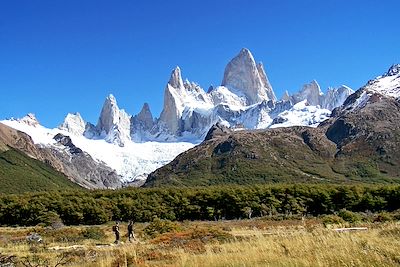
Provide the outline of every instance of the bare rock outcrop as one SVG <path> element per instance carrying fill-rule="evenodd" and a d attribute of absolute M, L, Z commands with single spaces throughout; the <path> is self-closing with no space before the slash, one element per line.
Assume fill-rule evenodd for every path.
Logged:
<path fill-rule="evenodd" d="M 233 90 L 238 90 L 246 96 L 248 105 L 255 104 L 265 100 L 276 100 L 274 93 L 263 68 L 262 64 L 257 65 L 251 52 L 247 49 L 243 48 L 238 55 L 229 62 L 225 69 L 222 85 Z"/>
<path fill-rule="evenodd" d="M 124 146 L 127 140 L 131 140 L 130 135 L 130 117 L 124 110 L 120 110 L 117 104 L 117 102 L 114 96 L 110 94 L 106 99 L 103 106 L 97 126 L 96 126 L 101 135 L 104 136 L 105 140 L 111 143 L 117 144 L 120 146 Z"/>

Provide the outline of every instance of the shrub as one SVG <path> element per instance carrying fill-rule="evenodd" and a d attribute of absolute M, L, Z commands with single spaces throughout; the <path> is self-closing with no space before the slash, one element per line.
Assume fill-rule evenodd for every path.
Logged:
<path fill-rule="evenodd" d="M 63 227 L 64 225 L 60 217 L 57 212 L 52 211 L 48 211 L 39 217 L 39 221 L 44 225 L 42 226 L 49 226 L 53 228 L 54 229 L 59 229 Z"/>
<path fill-rule="evenodd" d="M 343 209 L 339 211 L 338 216 L 342 218 L 345 221 L 350 223 L 354 223 L 359 221 L 361 220 L 360 215 L 354 212 L 346 210 L 347 209 Z"/>
<path fill-rule="evenodd" d="M 43 233 L 43 237 L 47 240 L 51 240 L 54 242 L 63 242 L 61 243 L 67 242 L 65 243 L 71 242 L 75 243 L 81 241 L 83 238 L 79 229 L 68 227 L 63 227 L 62 229 L 58 229 L 50 228 L 46 229 Z"/>
<path fill-rule="evenodd" d="M 397 210 L 394 210 L 396 211 L 392 212 L 393 218 L 393 220 L 400 221 L 400 209 Z"/>
<path fill-rule="evenodd" d="M 82 231 L 82 236 L 85 238 L 89 239 L 100 240 L 106 237 L 105 236 L 104 230 L 98 227 L 89 227 Z"/>
<path fill-rule="evenodd" d="M 216 240 L 220 242 L 225 242 L 233 240 L 233 235 L 227 232 L 222 229 L 214 227 L 208 228 L 200 227 L 196 227 L 191 234 L 191 238 L 194 239 L 198 239 L 204 242 L 212 240 Z"/>
<path fill-rule="evenodd" d="M 182 248 L 184 251 L 194 253 L 204 253 L 206 250 L 206 244 L 215 243 L 219 244 L 220 243 L 228 242 L 234 240 L 234 236 L 218 227 L 199 227 L 195 226 L 197 227 L 187 229 L 181 232 L 166 233 L 158 236 L 152 240 L 152 243 L 161 245 L 165 247 L 176 248 Z"/>
<path fill-rule="evenodd" d="M 144 233 L 150 237 L 152 238 L 158 235 L 169 232 L 174 232 L 178 230 L 178 224 L 173 222 L 169 220 L 164 220 L 157 218 L 155 218 L 149 225 L 144 228 Z"/>
<path fill-rule="evenodd" d="M 341 217 L 337 215 L 324 215 L 322 218 L 322 222 L 324 225 L 324 226 L 336 224 L 340 224 L 344 223 L 344 219 Z"/>
<path fill-rule="evenodd" d="M 390 213 L 386 212 L 382 212 L 378 214 L 377 214 L 374 219 L 374 222 L 386 222 L 391 221 L 393 220 L 393 216 Z"/>

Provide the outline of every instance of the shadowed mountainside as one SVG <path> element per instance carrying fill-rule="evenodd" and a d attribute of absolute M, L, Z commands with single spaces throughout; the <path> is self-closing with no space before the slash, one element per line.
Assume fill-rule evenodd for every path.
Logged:
<path fill-rule="evenodd" d="M 62 173 L 56 170 L 50 165 L 40 161 L 39 159 L 44 160 L 43 156 L 38 148 L 34 145 L 29 136 L 21 132 L 17 131 L 2 124 L 0 126 L 0 193 L 18 193 L 55 190 L 76 189 L 81 188 L 71 181 Z"/>

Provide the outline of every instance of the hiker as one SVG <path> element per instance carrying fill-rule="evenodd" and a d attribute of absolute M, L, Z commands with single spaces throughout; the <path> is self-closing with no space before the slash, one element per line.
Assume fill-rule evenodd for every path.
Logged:
<path fill-rule="evenodd" d="M 115 242 L 113 243 L 118 244 L 120 239 L 119 223 L 118 221 L 117 221 L 115 225 L 112 227 L 114 228 L 112 228 L 115 234 Z"/>
<path fill-rule="evenodd" d="M 130 220 L 128 226 L 128 238 L 129 242 L 133 242 L 131 240 L 132 237 L 134 241 L 135 240 L 136 240 L 133 230 L 133 222 L 134 221 Z"/>

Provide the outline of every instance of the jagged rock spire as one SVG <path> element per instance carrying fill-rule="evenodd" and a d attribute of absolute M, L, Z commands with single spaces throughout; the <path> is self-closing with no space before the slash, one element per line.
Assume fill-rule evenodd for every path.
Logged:
<path fill-rule="evenodd" d="M 154 123 L 153 116 L 152 114 L 148 103 L 144 103 L 144 104 L 141 110 L 133 119 L 134 124 L 140 126 L 142 130 L 149 130 L 153 127 Z"/>
<path fill-rule="evenodd" d="M 106 99 L 103 106 L 98 123 L 96 127 L 101 134 L 105 135 L 105 139 L 109 142 L 118 144 L 123 147 L 126 140 L 130 140 L 130 117 L 124 110 L 120 110 L 117 104 L 115 97 L 111 93 Z"/>
<path fill-rule="evenodd" d="M 276 100 L 274 93 L 263 68 L 262 64 L 257 65 L 251 52 L 247 49 L 243 48 L 238 55 L 229 62 L 225 69 L 222 85 L 234 90 L 240 90 L 247 98 L 249 105 L 261 102 L 265 100 Z"/>
<path fill-rule="evenodd" d="M 180 69 L 178 66 L 172 72 L 168 83 L 165 89 L 164 96 L 164 102 L 163 109 L 160 115 L 160 122 L 165 125 L 170 132 L 174 134 L 176 133 L 179 127 L 179 120 L 181 115 L 182 109 L 182 104 L 180 98 L 184 92 L 184 87 Z"/>
<path fill-rule="evenodd" d="M 259 62 L 257 65 L 257 69 L 259 73 L 261 79 L 267 94 L 268 98 L 271 100 L 276 101 L 276 97 L 271 85 L 268 79 L 264 68 L 263 63 Z"/>
<path fill-rule="evenodd" d="M 168 84 L 169 84 L 174 88 L 178 88 L 176 89 L 184 88 L 184 85 L 181 74 L 181 70 L 180 70 L 179 66 L 178 66 L 174 68 L 171 74 L 170 80 L 169 80 Z"/>
<path fill-rule="evenodd" d="M 105 100 L 101 112 L 97 126 L 101 132 L 102 131 L 103 131 L 108 134 L 112 127 L 119 122 L 119 109 L 115 98 L 111 93 Z"/>

